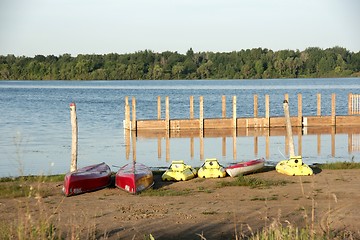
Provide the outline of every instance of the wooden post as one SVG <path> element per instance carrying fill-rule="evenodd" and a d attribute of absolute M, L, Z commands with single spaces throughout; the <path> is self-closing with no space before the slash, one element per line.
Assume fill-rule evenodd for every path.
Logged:
<path fill-rule="evenodd" d="M 200 109 L 199 118 L 199 127 L 202 132 L 204 128 L 203 124 L 204 122 L 204 118 L 203 105 L 203 96 L 200 96 L 200 107 L 199 111 Z"/>
<path fill-rule="evenodd" d="M 157 117 L 159 121 L 161 118 L 161 98 L 159 95 L 157 98 L 157 106 L 158 112 Z"/>
<path fill-rule="evenodd" d="M 194 117 L 194 97 L 192 96 L 190 96 L 190 119 L 193 119 Z"/>
<path fill-rule="evenodd" d="M 233 128 L 235 128 L 236 130 L 237 126 L 237 119 L 236 104 L 237 104 L 236 100 L 236 96 L 233 96 Z"/>
<path fill-rule="evenodd" d="M 270 109 L 269 105 L 270 105 L 269 95 L 265 95 L 265 116 L 267 123 L 267 127 L 270 127 Z"/>
<path fill-rule="evenodd" d="M 349 93 L 348 96 L 348 115 L 352 115 L 352 101 L 353 103 L 352 97 L 352 93 Z"/>
<path fill-rule="evenodd" d="M 126 96 L 125 99 L 125 119 L 124 128 L 127 129 L 131 129 L 130 120 L 130 108 L 128 98 L 128 96 Z"/>
<path fill-rule="evenodd" d="M 289 101 L 289 94 L 287 93 L 285 94 L 284 95 L 284 101 L 285 99 L 288 103 Z"/>
<path fill-rule="evenodd" d="M 135 130 L 137 130 L 136 127 L 136 100 L 134 96 L 132 99 L 132 125 L 131 130 L 137 131 Z"/>
<path fill-rule="evenodd" d="M 226 118 L 226 96 L 223 95 L 222 98 L 222 118 Z"/>
<path fill-rule="evenodd" d="M 319 92 L 317 95 L 317 116 L 321 116 L 321 95 Z"/>
<path fill-rule="evenodd" d="M 336 124 L 336 95 L 334 92 L 331 97 L 332 97 L 331 104 L 332 107 L 331 112 L 331 123 L 334 127 Z"/>
<path fill-rule="evenodd" d="M 298 126 L 302 127 L 302 94 L 298 94 Z"/>
<path fill-rule="evenodd" d="M 258 95 L 254 95 L 254 117 L 257 118 L 258 116 Z"/>
<path fill-rule="evenodd" d="M 290 119 L 290 115 L 288 103 L 286 100 L 284 100 L 283 105 L 285 118 L 286 124 L 286 129 L 288 138 L 289 146 L 289 151 L 290 157 L 291 157 L 295 156 L 295 152 L 293 139 L 291 123 Z"/>
<path fill-rule="evenodd" d="M 170 117 L 169 102 L 169 98 L 170 97 L 166 96 L 165 101 L 166 110 L 165 113 L 166 128 L 169 132 L 170 128 Z"/>
<path fill-rule="evenodd" d="M 70 103 L 70 110 L 71 120 L 72 134 L 71 161 L 70 172 L 73 172 L 77 170 L 77 164 L 78 146 L 78 128 L 77 124 L 76 107 L 75 103 Z"/>

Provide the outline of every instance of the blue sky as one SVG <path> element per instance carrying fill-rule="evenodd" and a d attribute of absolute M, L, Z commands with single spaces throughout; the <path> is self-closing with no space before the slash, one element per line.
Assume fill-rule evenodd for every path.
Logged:
<path fill-rule="evenodd" d="M 260 47 L 275 50 L 287 49 L 302 50 L 311 47 L 327 48 L 337 46 L 344 47 L 351 51 L 356 52 L 360 51 L 360 0 L 193 0 L 0 0 L 0 55 L 14 54 L 18 56 L 51 55 L 59 55 L 69 53 L 74 56 L 82 54 L 130 53 L 147 49 L 156 52 L 170 51 L 184 53 L 191 47 L 196 52 L 204 51 L 223 52 L 235 51 Z"/>

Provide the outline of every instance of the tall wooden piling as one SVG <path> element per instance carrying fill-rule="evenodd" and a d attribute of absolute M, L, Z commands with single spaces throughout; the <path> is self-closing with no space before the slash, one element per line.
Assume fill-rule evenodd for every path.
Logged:
<path fill-rule="evenodd" d="M 128 96 L 126 96 L 125 99 L 125 118 L 124 127 L 125 129 L 129 129 L 131 128 L 130 121 L 130 108 L 128 98 Z"/>
<path fill-rule="evenodd" d="M 266 127 L 270 127 L 270 102 L 269 95 L 265 95 L 265 113 L 266 123 Z"/>
<path fill-rule="evenodd" d="M 317 95 L 317 116 L 321 116 L 321 95 L 319 92 Z"/>
<path fill-rule="evenodd" d="M 236 100 L 236 96 L 233 96 L 233 121 L 232 119 L 233 123 L 233 128 L 235 128 L 236 130 L 237 126 L 237 116 L 236 107 L 237 103 Z"/>
<path fill-rule="evenodd" d="M 190 96 L 190 119 L 194 119 L 194 97 L 192 96 Z"/>
<path fill-rule="evenodd" d="M 71 155 L 71 161 L 70 172 L 73 172 L 77 170 L 77 165 L 78 147 L 78 129 L 77 122 L 76 107 L 75 103 L 70 103 L 70 114 L 71 118 L 72 136 Z"/>
<path fill-rule="evenodd" d="M 253 97 L 254 107 L 254 117 L 257 118 L 258 116 L 258 95 L 254 95 Z"/>
<path fill-rule="evenodd" d="M 157 119 L 160 120 L 161 118 L 161 98 L 159 95 L 157 98 Z"/>
<path fill-rule="evenodd" d="M 222 118 L 226 118 L 226 96 L 223 95 L 222 98 Z"/>
<path fill-rule="evenodd" d="M 289 151 L 290 157 L 296 156 L 295 155 L 294 143 L 293 139 L 291 123 L 290 118 L 289 106 L 287 101 L 285 100 L 284 99 L 283 105 L 285 118 L 286 124 L 286 129 L 289 145 Z"/>
<path fill-rule="evenodd" d="M 352 104 L 353 102 L 352 93 L 349 93 L 348 96 L 348 115 L 352 115 Z"/>
<path fill-rule="evenodd" d="M 226 118 L 226 97 L 224 94 L 222 97 L 222 117 L 223 119 Z M 226 156 L 226 137 L 222 137 L 222 156 Z"/>
<path fill-rule="evenodd" d="M 298 124 L 296 125 L 301 126 L 302 126 L 302 94 L 298 94 Z"/>
<path fill-rule="evenodd" d="M 166 130 L 169 131 L 170 129 L 170 117 L 169 102 L 169 98 L 170 97 L 166 96 L 165 101 L 165 116 L 166 126 Z"/>
<path fill-rule="evenodd" d="M 200 101 L 199 106 L 200 104 L 199 109 L 199 126 L 200 130 L 203 130 L 204 128 L 204 109 L 203 109 L 204 107 L 203 96 L 200 96 L 199 101 Z"/>
<path fill-rule="evenodd" d="M 289 101 L 289 94 L 287 93 L 285 94 L 284 95 L 284 101 L 285 99 L 288 103 Z"/>
<path fill-rule="evenodd" d="M 336 125 L 336 95 L 334 92 L 331 96 L 331 125 L 334 126 Z"/>
<path fill-rule="evenodd" d="M 134 96 L 132 99 L 132 120 L 131 129 L 136 131 L 137 127 L 136 116 L 136 100 Z"/>

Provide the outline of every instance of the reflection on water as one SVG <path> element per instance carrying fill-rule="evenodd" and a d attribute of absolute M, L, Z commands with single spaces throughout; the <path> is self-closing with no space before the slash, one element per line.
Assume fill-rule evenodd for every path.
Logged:
<path fill-rule="evenodd" d="M 200 166 L 205 158 L 211 158 L 216 157 L 223 165 L 227 165 L 235 161 L 242 161 L 262 157 L 266 159 L 268 165 L 274 165 L 279 161 L 288 157 L 289 153 L 289 146 L 285 128 L 256 128 L 251 129 L 238 129 L 237 131 L 230 129 L 214 131 L 210 130 L 202 132 L 200 130 L 196 131 L 141 131 L 137 133 L 125 130 L 126 159 L 140 161 L 154 167 L 162 167 L 168 165 L 171 160 L 190 160 L 193 166 Z M 337 161 L 360 161 L 360 128 L 337 127 L 315 128 L 293 128 L 293 135 L 296 154 L 302 155 L 303 161 L 307 164 L 332 162 Z"/>

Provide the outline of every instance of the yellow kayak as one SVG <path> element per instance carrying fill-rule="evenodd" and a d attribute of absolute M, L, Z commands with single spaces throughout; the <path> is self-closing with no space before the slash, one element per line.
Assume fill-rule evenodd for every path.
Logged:
<path fill-rule="evenodd" d="M 307 165 L 302 162 L 302 157 L 300 156 L 293 156 L 295 157 L 290 157 L 290 159 L 281 161 L 276 165 L 276 171 L 280 173 L 292 176 L 304 176 L 313 175 L 313 170 Z"/>
<path fill-rule="evenodd" d="M 212 158 L 210 159 L 206 159 L 204 163 L 200 169 L 198 171 L 198 177 L 203 178 L 221 178 L 226 176 L 226 172 L 224 167 L 220 165 L 216 158 Z"/>
<path fill-rule="evenodd" d="M 195 177 L 197 171 L 189 165 L 186 165 L 183 160 L 180 160 L 176 161 L 172 161 L 172 163 L 168 169 L 162 176 L 162 180 L 165 181 L 183 181 L 191 179 Z"/>

